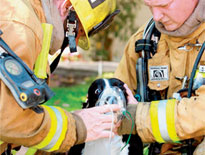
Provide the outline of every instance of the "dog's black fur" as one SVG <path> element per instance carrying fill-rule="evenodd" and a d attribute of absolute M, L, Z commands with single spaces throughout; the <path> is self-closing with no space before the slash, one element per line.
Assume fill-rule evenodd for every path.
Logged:
<path fill-rule="evenodd" d="M 88 90 L 88 97 L 86 102 L 84 104 L 83 102 L 82 108 L 87 108 L 94 107 L 104 89 L 105 89 L 105 83 L 104 79 L 96 79 L 91 85 Z M 129 143 L 129 155 L 142 155 L 143 153 L 143 144 L 139 136 L 137 135 L 132 135 L 130 140 Z M 126 90 L 123 85 L 125 84 L 120 80 L 115 78 L 113 78 L 108 79 L 108 80 L 111 87 L 115 86 L 120 88 L 123 92 L 125 96 L 126 100 L 126 104 L 127 102 L 127 95 Z M 81 155 L 81 153 L 85 145 L 86 144 L 79 144 L 81 145 L 77 145 L 71 148 L 68 154 L 71 155 Z M 129 135 L 123 135 L 123 142 L 127 142 Z"/>
<path fill-rule="evenodd" d="M 84 103 L 83 104 L 83 108 L 88 108 L 95 107 L 95 105 L 104 89 L 105 89 L 105 83 L 104 79 L 98 79 L 94 81 L 91 85 L 88 90 L 88 97 L 86 102 Z M 123 91 L 124 95 L 125 95 L 126 101 L 127 103 L 127 96 L 126 89 L 122 86 L 125 84 L 121 81 L 115 78 L 110 78 L 112 79 L 108 79 L 108 81 L 111 87 L 114 87 L 115 86 L 119 88 Z"/>

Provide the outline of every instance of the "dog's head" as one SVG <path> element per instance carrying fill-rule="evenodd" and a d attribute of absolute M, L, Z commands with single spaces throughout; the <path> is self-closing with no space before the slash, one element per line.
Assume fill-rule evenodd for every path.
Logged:
<path fill-rule="evenodd" d="M 104 100 L 106 102 L 103 104 L 107 104 L 107 100 L 108 100 L 113 103 L 110 104 L 114 104 L 114 100 L 116 100 L 120 98 L 121 97 L 127 104 L 127 96 L 126 89 L 123 87 L 124 83 L 120 80 L 115 78 L 112 78 L 108 79 L 98 79 L 94 81 L 91 85 L 88 90 L 88 95 L 87 102 L 85 103 L 83 103 L 83 108 L 88 108 L 96 106 L 100 103 L 98 102 Z M 106 100 L 105 98 L 106 96 Z M 123 98 L 124 96 L 124 100 Z"/>

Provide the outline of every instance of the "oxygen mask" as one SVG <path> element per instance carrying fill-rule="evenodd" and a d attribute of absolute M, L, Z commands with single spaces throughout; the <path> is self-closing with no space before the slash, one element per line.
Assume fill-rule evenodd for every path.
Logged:
<path fill-rule="evenodd" d="M 113 87 L 107 87 L 106 85 L 106 87 L 100 96 L 97 102 L 96 101 L 96 106 L 109 105 L 113 104 L 117 104 L 119 105 L 121 110 L 118 113 L 117 111 L 117 116 L 118 120 L 122 119 L 123 115 L 123 114 L 126 110 L 126 99 L 124 94 L 122 90 L 119 88 L 115 86 Z"/>

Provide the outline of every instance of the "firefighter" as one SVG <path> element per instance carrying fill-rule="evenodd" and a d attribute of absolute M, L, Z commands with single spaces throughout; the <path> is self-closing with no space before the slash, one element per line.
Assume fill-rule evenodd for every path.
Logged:
<path fill-rule="evenodd" d="M 138 133 L 144 143 L 149 143 L 149 154 L 179 154 L 183 153 L 196 154 L 200 155 L 205 154 L 205 142 L 204 138 L 205 134 L 205 90 L 204 75 L 205 55 L 203 54 L 205 37 L 205 0 L 144 0 L 145 4 L 150 8 L 153 18 L 138 30 L 129 40 L 126 46 L 123 56 L 115 73 L 115 77 L 125 82 L 137 100 L 133 99 L 129 101 L 133 103 L 139 103 L 136 105 L 129 105 L 128 110 L 132 115 L 135 120 L 135 125 L 133 133 Z M 124 119 L 118 129 L 118 134 L 129 134 L 131 131 L 131 120 Z M 202 57 L 198 56 L 203 53 Z"/>
<path fill-rule="evenodd" d="M 49 53 L 54 54 L 57 50 L 61 48 L 65 37 L 67 37 L 67 43 L 64 48 L 69 45 L 71 52 L 75 52 L 77 44 L 78 45 L 86 50 L 90 47 L 89 37 L 97 32 L 101 29 L 107 26 L 115 14 L 116 0 L 97 0 L 93 1 L 87 0 L 17 0 L 1 0 L 0 19 L 0 29 L 3 33 L 1 37 L 11 49 L 15 53 L 24 61 L 31 70 L 37 69 L 35 65 L 38 56 L 45 45 L 42 43 L 46 36 L 44 35 L 42 23 L 46 23 L 53 27 Z M 24 109 L 18 104 L 11 92 L 1 79 L 0 90 L 0 153 L 11 154 L 11 149 L 21 145 L 27 147 L 42 150 L 48 152 L 67 152 L 73 145 L 88 141 L 104 137 L 114 136 L 114 133 L 109 131 L 112 121 L 112 117 L 108 115 L 103 115 L 111 109 L 112 107 L 114 111 L 120 110 L 118 106 L 104 106 L 100 108 L 93 108 L 70 113 L 56 106 L 38 106 L 44 110 L 39 113 L 36 112 L 30 108 Z M 45 75 L 49 74 L 49 68 L 47 65 L 47 72 L 45 71 Z"/>

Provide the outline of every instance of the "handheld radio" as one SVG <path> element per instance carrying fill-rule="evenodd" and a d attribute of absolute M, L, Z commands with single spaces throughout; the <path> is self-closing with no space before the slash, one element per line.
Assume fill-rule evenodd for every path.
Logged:
<path fill-rule="evenodd" d="M 18 104 L 24 109 L 31 108 L 35 111 L 37 112 L 39 111 L 36 111 L 38 105 L 43 103 L 50 99 L 54 94 L 51 89 L 47 86 L 46 80 L 40 79 L 34 75 L 34 74 L 26 64 L 14 53 L 4 41 L 0 36 L 0 78 L 6 85 L 9 88 Z M 0 29 L 0 35 L 2 35 L 2 31 Z"/>

